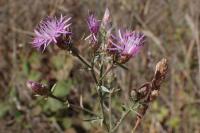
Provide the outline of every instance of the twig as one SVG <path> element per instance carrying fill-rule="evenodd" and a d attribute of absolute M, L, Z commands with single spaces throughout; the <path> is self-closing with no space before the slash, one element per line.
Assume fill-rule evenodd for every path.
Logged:
<path fill-rule="evenodd" d="M 88 109 L 78 106 L 74 104 L 68 103 L 70 107 L 82 110 L 86 112 L 99 118 L 102 118 L 100 116 Z M 51 94 L 48 96 L 59 101 L 63 103 L 67 103 L 67 100 L 65 100 L 52 94 Z"/>
<path fill-rule="evenodd" d="M 141 117 L 138 117 L 134 127 L 131 132 L 131 133 L 135 133 L 136 130 L 140 124 L 141 120 Z"/>
<path fill-rule="evenodd" d="M 79 55 L 80 54 L 75 54 L 76 57 L 84 64 L 89 68 L 91 69 L 92 67 L 87 60 L 83 59 L 85 58 Z"/>
<path fill-rule="evenodd" d="M 111 131 L 111 133 L 113 133 L 117 130 L 121 123 L 125 118 L 131 111 L 131 109 L 127 110 L 129 111 L 126 111 L 120 119 L 115 126 Z"/>
<path fill-rule="evenodd" d="M 115 67 L 113 63 L 106 71 L 106 72 L 103 73 L 99 80 L 102 80 L 111 70 Z"/>
<path fill-rule="evenodd" d="M 113 62 L 125 70 L 128 70 L 126 71 L 130 70 L 125 66 L 117 62 Z"/>
<path fill-rule="evenodd" d="M 94 56 L 92 59 L 91 68 L 91 72 L 96 84 L 98 84 L 98 82 L 94 69 L 94 63 L 95 53 Z"/>

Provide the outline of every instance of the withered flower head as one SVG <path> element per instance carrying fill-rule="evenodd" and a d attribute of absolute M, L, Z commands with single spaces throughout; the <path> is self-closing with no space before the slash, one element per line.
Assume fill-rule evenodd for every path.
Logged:
<path fill-rule="evenodd" d="M 164 58 L 156 64 L 156 66 L 155 75 L 159 75 L 161 77 L 165 76 L 167 72 L 168 68 L 167 59 Z"/>

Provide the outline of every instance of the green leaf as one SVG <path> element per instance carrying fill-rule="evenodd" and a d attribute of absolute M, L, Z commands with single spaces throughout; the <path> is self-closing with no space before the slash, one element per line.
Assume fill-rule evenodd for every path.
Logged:
<path fill-rule="evenodd" d="M 102 86 L 100 87 L 102 91 L 109 93 L 110 91 L 111 90 L 107 90 L 109 89 L 104 86 Z"/>
<path fill-rule="evenodd" d="M 62 97 L 66 96 L 69 92 L 72 85 L 72 81 L 70 80 L 66 80 L 68 81 L 61 81 L 57 82 L 55 88 L 54 86 L 53 94 L 57 96 Z"/>
<path fill-rule="evenodd" d="M 30 63 L 27 61 L 26 60 L 23 64 L 23 71 L 27 76 L 30 72 Z"/>
<path fill-rule="evenodd" d="M 59 53 L 58 55 L 51 57 L 54 59 L 51 60 L 53 65 L 57 70 L 62 69 L 64 65 L 63 61 L 65 61 L 65 55 L 64 57 L 63 53 Z"/>
<path fill-rule="evenodd" d="M 22 122 L 22 118 L 23 114 L 19 111 L 16 111 L 15 114 L 15 118 L 17 122 L 21 123 Z"/>
<path fill-rule="evenodd" d="M 40 72 L 32 71 L 31 72 L 29 75 L 28 79 L 31 80 L 38 80 L 40 78 L 41 74 Z"/>
<path fill-rule="evenodd" d="M 58 111 L 58 110 L 63 108 L 65 106 L 60 102 L 55 99 L 49 98 L 48 97 L 46 104 L 45 104 L 43 109 L 45 110 L 43 111 L 48 111 L 49 110 L 54 112 Z"/>
<path fill-rule="evenodd" d="M 71 127 L 72 123 L 71 119 L 67 118 L 64 118 L 62 121 L 62 123 L 65 128 L 66 129 L 70 127 Z"/>

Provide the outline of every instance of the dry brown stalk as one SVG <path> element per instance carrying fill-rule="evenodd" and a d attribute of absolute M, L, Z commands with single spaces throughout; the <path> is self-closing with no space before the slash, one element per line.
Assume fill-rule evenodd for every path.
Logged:
<path fill-rule="evenodd" d="M 132 94 L 134 94 L 136 98 L 136 102 L 137 101 L 141 103 L 139 108 L 138 110 L 139 114 L 137 115 L 137 119 L 135 124 L 132 130 L 132 133 L 134 133 L 140 124 L 142 119 L 146 112 L 148 108 L 150 103 L 158 97 L 160 89 L 161 84 L 165 78 L 167 73 L 168 68 L 167 59 L 164 58 L 158 62 L 156 66 L 155 73 L 152 80 L 151 81 L 144 84 L 138 89 L 132 91 Z"/>

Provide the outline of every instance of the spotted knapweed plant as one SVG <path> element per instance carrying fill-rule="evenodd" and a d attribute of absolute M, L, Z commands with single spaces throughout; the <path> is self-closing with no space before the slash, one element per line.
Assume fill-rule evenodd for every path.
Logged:
<path fill-rule="evenodd" d="M 93 109 L 88 109 L 81 105 L 70 103 L 66 97 L 59 97 L 55 96 L 52 92 L 53 89 L 47 86 L 37 82 L 33 81 L 27 81 L 27 86 L 32 89 L 35 94 L 46 97 L 46 98 L 50 97 L 65 103 L 70 107 L 79 109 L 92 115 L 93 116 L 91 120 L 99 120 L 107 132 L 111 133 L 115 133 L 120 125 L 130 112 L 136 113 L 136 121 L 134 126 L 132 132 L 134 132 L 140 123 L 142 118 L 147 110 L 150 104 L 158 95 L 160 90 L 160 86 L 167 73 L 167 59 L 162 59 L 156 66 L 155 73 L 151 81 L 146 83 L 137 89 L 132 89 L 130 94 L 130 98 L 132 103 L 130 106 L 122 107 L 126 109 L 122 114 L 120 119 L 118 119 L 113 115 L 112 98 L 114 94 L 119 92 L 119 87 L 117 87 L 117 83 L 115 78 L 110 78 L 108 81 L 108 74 L 114 75 L 113 69 L 120 67 L 128 71 L 129 71 L 125 64 L 133 58 L 139 56 L 139 52 L 145 47 L 146 43 L 146 36 L 142 32 L 138 31 L 134 31 L 126 29 L 114 29 L 111 24 L 110 12 L 107 8 L 102 19 L 97 18 L 94 13 L 90 13 L 86 20 L 85 18 L 90 34 L 84 39 L 89 43 L 88 47 L 92 47 L 91 48 L 93 55 L 90 61 L 86 60 L 80 53 L 78 49 L 74 46 L 72 38 L 73 32 L 71 29 L 72 22 L 71 21 L 72 18 L 61 15 L 60 17 L 54 17 L 50 16 L 43 19 L 36 27 L 34 31 L 35 35 L 32 42 L 32 46 L 41 52 L 45 51 L 48 46 L 54 45 L 58 46 L 61 50 L 65 50 L 72 54 L 73 56 L 78 58 L 88 69 L 85 70 L 90 72 L 93 78 L 95 83 L 96 93 L 98 95 L 97 102 L 99 102 L 99 112 L 93 112 Z"/>

